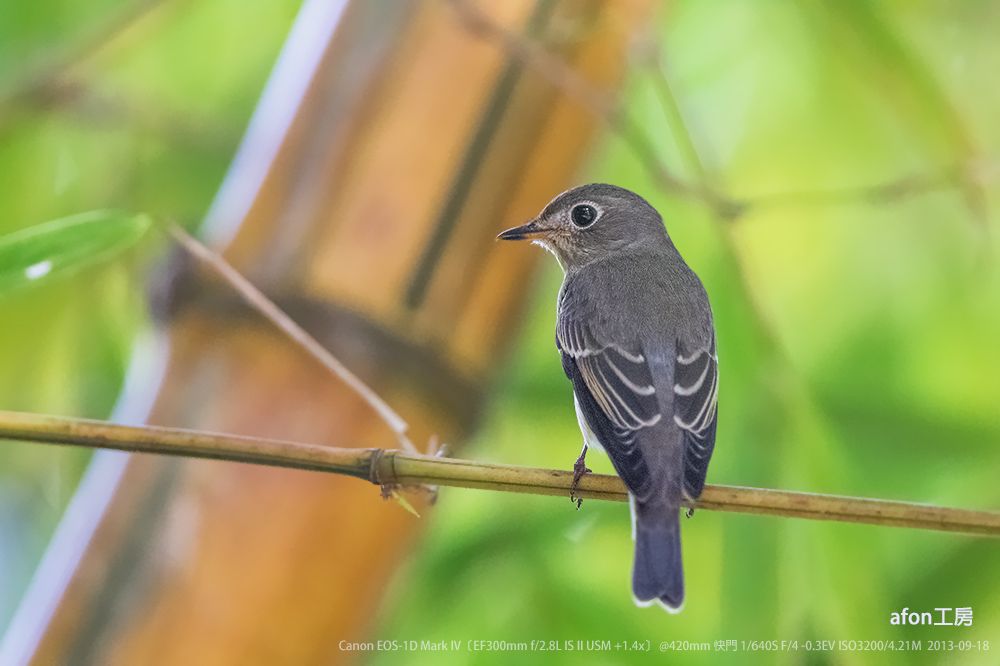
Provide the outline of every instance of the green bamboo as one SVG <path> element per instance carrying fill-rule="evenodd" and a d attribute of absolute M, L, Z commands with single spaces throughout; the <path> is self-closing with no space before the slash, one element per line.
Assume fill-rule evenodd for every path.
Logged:
<path fill-rule="evenodd" d="M 0 411 L 0 438 L 60 445 L 71 445 L 143 453 L 213 459 L 348 475 L 386 487 L 427 485 L 459 487 L 532 494 L 568 496 L 574 475 L 569 471 L 525 467 L 437 457 L 376 448 L 338 448 L 305 443 L 151 426 L 128 426 L 99 421 L 15 412 Z M 688 506 L 700 509 L 915 528 L 1000 537 L 1000 512 L 959 509 L 915 503 L 734 486 L 708 485 L 700 499 Z M 582 479 L 576 494 L 584 498 L 625 501 L 628 493 L 617 476 L 590 474 Z"/>

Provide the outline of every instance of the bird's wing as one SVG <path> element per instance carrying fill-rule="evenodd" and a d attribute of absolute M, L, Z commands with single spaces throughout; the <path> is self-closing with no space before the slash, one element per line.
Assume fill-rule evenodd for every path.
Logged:
<path fill-rule="evenodd" d="M 585 322 L 562 316 L 557 327 L 556 343 L 561 353 L 564 370 L 572 382 L 579 406 L 588 424 L 598 438 L 630 492 L 640 500 L 650 496 L 653 487 L 647 462 L 637 442 L 637 435 L 645 429 L 654 427 L 664 419 L 647 360 L 638 346 L 599 339 Z"/>
<path fill-rule="evenodd" d="M 704 487 L 708 464 L 714 448 L 716 434 L 718 390 L 718 358 L 714 333 L 705 345 L 693 345 L 688 348 L 678 342 L 674 378 L 674 421 L 684 434 L 684 459 L 685 463 L 684 482 L 684 492 L 692 499 L 698 499 Z"/>

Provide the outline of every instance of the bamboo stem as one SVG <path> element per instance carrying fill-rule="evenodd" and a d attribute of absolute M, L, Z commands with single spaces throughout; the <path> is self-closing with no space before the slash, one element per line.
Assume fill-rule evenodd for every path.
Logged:
<path fill-rule="evenodd" d="M 444 458 L 373 448 L 337 448 L 303 443 L 149 426 L 126 426 L 99 421 L 0 411 L 0 438 L 64 445 L 221 460 L 343 474 L 386 486 L 427 484 L 534 494 L 568 496 L 573 474 L 569 471 L 531 468 Z M 916 528 L 1000 537 L 1000 512 L 967 510 L 914 503 L 733 486 L 708 485 L 699 501 L 689 505 L 701 509 Z M 583 477 L 576 494 L 581 497 L 617 501 L 627 500 L 625 488 L 619 477 L 593 474 Z"/>

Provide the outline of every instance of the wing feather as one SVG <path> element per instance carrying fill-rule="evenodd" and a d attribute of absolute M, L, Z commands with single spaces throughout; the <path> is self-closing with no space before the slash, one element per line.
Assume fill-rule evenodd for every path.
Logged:
<path fill-rule="evenodd" d="M 615 468 L 632 494 L 640 498 L 647 497 L 653 488 L 647 463 L 636 441 L 637 432 L 656 425 L 663 419 L 650 370 L 640 349 L 620 343 L 598 343 L 586 326 L 578 322 L 562 320 L 557 330 L 557 345 L 562 355 L 564 370 L 572 382 L 580 411 L 608 454 Z"/>
<path fill-rule="evenodd" d="M 682 349 L 679 344 L 675 367 L 674 402 L 674 423 L 684 431 L 685 450 L 684 454 L 685 464 L 684 491 L 690 498 L 697 499 L 703 490 L 709 462 L 714 448 L 717 422 L 718 392 L 718 358 L 714 335 L 706 346 L 688 350 Z"/>

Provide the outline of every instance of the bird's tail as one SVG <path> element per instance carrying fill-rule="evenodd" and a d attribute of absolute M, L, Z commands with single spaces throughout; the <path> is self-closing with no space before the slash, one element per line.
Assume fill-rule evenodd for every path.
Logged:
<path fill-rule="evenodd" d="M 677 613 L 682 609 L 684 598 L 684 587 L 680 538 L 679 509 L 661 503 L 643 504 L 633 501 L 632 508 L 634 522 L 635 556 L 633 571 L 633 593 L 636 604 L 645 606 L 658 601 L 668 612 Z"/>

